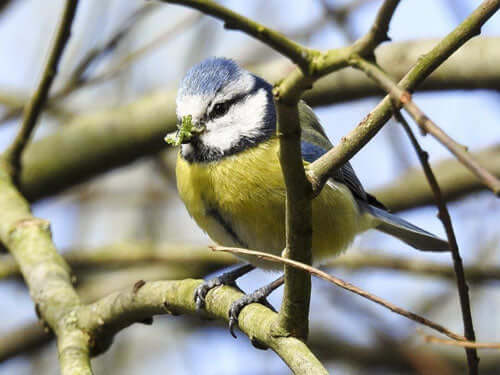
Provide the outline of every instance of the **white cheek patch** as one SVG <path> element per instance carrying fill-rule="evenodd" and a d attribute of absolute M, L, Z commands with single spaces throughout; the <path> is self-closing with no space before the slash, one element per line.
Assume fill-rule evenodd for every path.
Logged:
<path fill-rule="evenodd" d="M 200 139 L 207 147 L 214 148 L 223 153 L 229 150 L 239 142 L 242 137 L 255 138 L 261 134 L 264 117 L 265 117 L 268 98 L 265 89 L 260 89 L 255 93 L 248 97 L 232 105 L 226 115 L 207 123 L 207 132 L 202 134 Z"/>

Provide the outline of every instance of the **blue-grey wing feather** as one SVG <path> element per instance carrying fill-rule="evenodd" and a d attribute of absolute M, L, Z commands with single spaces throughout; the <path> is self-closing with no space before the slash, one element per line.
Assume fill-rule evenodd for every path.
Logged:
<path fill-rule="evenodd" d="M 389 213 L 384 206 L 371 195 L 366 193 L 350 164 L 346 163 L 336 171 L 332 173 L 331 178 L 346 185 L 353 194 L 361 211 L 370 214 L 378 223 L 376 229 L 396 237 L 410 245 L 418 249 L 426 251 L 449 251 L 449 247 L 447 242 L 420 228 L 396 216 Z M 302 132 L 301 146 L 302 156 L 305 161 L 312 162 L 320 157 L 333 147 L 326 135 L 317 118 L 309 107 L 305 103 L 299 102 L 299 110 Z"/>
<path fill-rule="evenodd" d="M 302 125 L 301 149 L 303 159 L 309 162 L 313 162 L 329 150 L 333 146 L 327 137 L 318 119 L 310 107 L 304 101 L 299 101 L 299 119 Z M 364 201 L 370 201 L 369 196 L 365 191 L 362 185 L 349 162 L 348 162 L 331 174 L 331 178 L 346 185 L 351 191 L 355 197 Z"/>

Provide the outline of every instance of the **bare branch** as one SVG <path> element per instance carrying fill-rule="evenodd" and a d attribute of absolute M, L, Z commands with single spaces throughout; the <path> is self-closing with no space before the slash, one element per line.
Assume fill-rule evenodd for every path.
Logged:
<path fill-rule="evenodd" d="M 172 25 L 165 31 L 161 33 L 151 41 L 117 61 L 103 71 L 91 77 L 86 77 L 85 74 L 90 65 L 114 49 L 128 34 L 133 29 L 134 25 L 155 8 L 151 4 L 147 4 L 135 12 L 101 45 L 91 49 L 87 53 L 72 71 L 67 82 L 50 97 L 47 104 L 49 110 L 59 110 L 56 105 L 60 101 L 81 88 L 98 84 L 115 77 L 125 69 L 131 65 L 137 60 L 169 40 L 185 28 L 194 24 L 201 17 L 197 16 L 186 17 L 179 22 Z M 12 104 L 10 109 L 0 117 L 0 123 L 7 121 L 20 114 L 24 107 L 24 103 L 18 101 Z M 9 99 L 4 95 L 5 99 Z"/>
<path fill-rule="evenodd" d="M 492 174 L 480 165 L 471 156 L 467 151 L 466 147 L 457 143 L 429 118 L 413 101 L 410 93 L 402 89 L 384 72 L 376 65 L 362 58 L 352 58 L 351 65 L 363 71 L 389 94 L 397 107 L 403 106 L 417 123 L 425 134 L 430 133 L 442 144 L 447 148 L 496 195 L 500 195 L 500 181 Z"/>
<path fill-rule="evenodd" d="M 428 154 L 423 151 L 411 129 L 401 114 L 397 111 L 395 111 L 396 120 L 401 123 L 408 135 L 422 165 L 424 172 L 433 191 L 439 212 L 438 216 L 442 223 L 445 229 L 452 254 L 454 268 L 462 313 L 462 318 L 464 323 L 465 337 L 470 341 L 475 341 L 475 335 L 474 330 L 467 284 L 457 242 L 449 213 L 446 204 L 442 198 L 441 191 L 428 161 Z M 478 374 L 479 359 L 477 355 L 477 351 L 473 348 L 467 348 L 466 351 L 469 370 L 469 374 Z"/>
<path fill-rule="evenodd" d="M 195 288 L 200 284 L 201 280 L 186 279 L 181 281 L 170 281 L 142 282 L 135 287 L 109 295 L 94 303 L 80 308 L 77 313 L 79 323 L 93 339 L 94 343 L 99 343 L 101 337 L 109 338 L 115 333 L 135 322 L 143 320 L 157 314 L 177 314 L 181 313 L 198 314 L 193 297 Z M 302 341 L 292 337 L 277 337 L 271 334 L 271 326 L 276 322 L 278 315 L 269 309 L 259 304 L 252 304 L 244 308 L 239 316 L 239 327 L 250 339 L 261 346 L 269 347 L 279 355 L 295 374 L 327 374 L 326 370 Z M 244 295 L 232 287 L 223 286 L 213 290 L 208 294 L 206 302 L 206 313 L 213 318 L 228 320 L 227 312 L 232 302 Z"/>
<path fill-rule="evenodd" d="M 78 0 L 67 0 L 54 39 L 52 46 L 39 83 L 24 112 L 23 121 L 19 131 L 10 147 L 8 148 L 4 157 L 10 165 L 10 171 L 16 184 L 18 184 L 21 167 L 21 155 L 30 138 L 35 127 L 39 116 L 47 99 L 52 83 L 57 73 L 59 62 L 71 33 L 71 27 L 78 3 Z"/>
<path fill-rule="evenodd" d="M 475 342 L 467 341 L 459 341 L 440 338 L 434 336 L 428 335 L 424 335 L 425 341 L 429 343 L 438 343 L 446 345 L 466 348 L 483 349 L 500 349 L 500 343 Z"/>
<path fill-rule="evenodd" d="M 178 4 L 193 8 L 223 21 L 226 29 L 242 31 L 263 42 L 290 59 L 302 68 L 307 69 L 310 62 L 310 55 L 318 54 L 318 52 L 304 47 L 294 42 L 278 32 L 264 26 L 250 19 L 236 13 L 210 0 L 160 0 L 165 2 Z"/>
<path fill-rule="evenodd" d="M 430 52 L 422 56 L 413 67 L 398 84 L 402 89 L 411 91 L 416 87 L 454 52 L 473 36 L 477 35 L 481 27 L 500 7 L 500 0 L 485 0 L 473 13 L 456 28 L 436 45 Z M 392 107 L 391 100 L 388 95 L 372 112 L 368 114 L 358 126 L 342 139 L 339 144 L 313 163 L 308 166 L 308 174 L 311 179 L 316 191 L 321 188 L 331 172 L 346 162 L 368 142 L 382 127 L 388 120 L 392 114 Z"/>
<path fill-rule="evenodd" d="M 369 293 L 347 282 L 326 273 L 309 265 L 289 259 L 262 252 L 238 248 L 222 247 L 213 247 L 213 251 L 221 251 L 236 254 L 241 254 L 248 255 L 273 262 L 285 264 L 302 270 L 332 283 L 342 288 L 374 302 L 386 308 L 395 313 L 405 317 L 418 323 L 429 327 L 447 336 L 456 340 L 465 340 L 465 337 L 452 332 L 444 327 L 412 312 L 403 309 L 395 305 Z"/>

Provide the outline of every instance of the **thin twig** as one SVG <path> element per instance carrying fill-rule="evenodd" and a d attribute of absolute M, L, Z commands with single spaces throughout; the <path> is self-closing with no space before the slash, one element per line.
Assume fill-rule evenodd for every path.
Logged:
<path fill-rule="evenodd" d="M 400 112 L 396 110 L 394 113 L 396 119 L 405 129 L 416 152 L 434 195 L 439 212 L 438 216 L 444 226 L 451 251 L 462 313 L 465 335 L 468 341 L 475 341 L 475 336 L 472 317 L 467 283 L 465 277 L 463 265 L 448 209 L 442 197 L 441 190 L 428 161 L 428 154 L 422 149 L 408 124 Z M 477 355 L 477 351 L 473 348 L 466 348 L 467 360 L 470 374 L 478 374 L 478 367 L 479 359 Z"/>
<path fill-rule="evenodd" d="M 310 55 L 318 54 L 319 52 L 302 46 L 286 37 L 282 34 L 258 23 L 210 0 L 160 0 L 164 2 L 177 4 L 196 9 L 205 14 L 210 15 L 223 21 L 225 29 L 240 30 L 265 43 L 283 55 L 288 57 L 306 71 L 310 62 Z"/>
<path fill-rule="evenodd" d="M 93 77 L 89 78 L 85 77 L 88 72 L 89 67 L 105 56 L 115 49 L 126 36 L 134 29 L 135 25 L 156 8 L 151 4 L 147 4 L 130 15 L 111 35 L 107 40 L 100 45 L 89 50 L 72 71 L 69 76 L 63 87 L 57 90 L 48 100 L 47 105 L 51 107 L 57 102 L 84 86 L 92 85 L 113 77 L 139 57 L 148 52 L 162 41 L 168 39 L 164 34 L 171 33 L 171 29 L 176 29 L 179 25 L 175 25 L 150 43 L 126 56 L 109 68 Z M 11 106 L 12 108 L 0 116 L 0 123 L 7 121 L 19 115 L 25 107 L 24 103 Z"/>
<path fill-rule="evenodd" d="M 119 60 L 119 61 L 95 76 L 85 80 L 82 80 L 80 87 L 84 85 L 86 86 L 93 85 L 114 77 L 137 60 L 161 45 L 170 40 L 173 36 L 178 35 L 179 31 L 183 30 L 193 25 L 200 20 L 201 15 L 195 14 L 187 17 L 172 25 L 166 30 L 149 42 Z"/>
<path fill-rule="evenodd" d="M 371 294 L 349 283 L 306 264 L 289 259 L 262 252 L 237 248 L 216 246 L 218 247 L 210 247 L 215 251 L 219 251 L 254 256 L 258 258 L 278 263 L 282 263 L 304 271 L 321 278 L 342 288 L 374 302 L 386 308 L 395 313 L 405 317 L 418 323 L 429 327 L 455 340 L 465 340 L 465 337 L 457 334 L 436 323 L 414 313 L 401 308 L 381 298 Z"/>
<path fill-rule="evenodd" d="M 114 50 L 127 37 L 137 24 L 157 8 L 154 4 L 149 3 L 144 5 L 132 13 L 111 35 L 105 42 L 95 47 L 90 49 L 75 67 L 70 74 L 68 79 L 64 86 L 50 98 L 51 102 L 61 98 L 72 92 L 83 85 L 82 84 L 87 81 L 85 75 L 88 71 L 90 66 L 94 64 Z"/>
<path fill-rule="evenodd" d="M 500 349 L 500 343 L 480 342 L 463 341 L 459 341 L 441 338 L 429 335 L 424 335 L 424 340 L 428 343 L 438 343 L 452 346 L 456 346 L 465 348 L 484 349 Z"/>
<path fill-rule="evenodd" d="M 496 195 L 500 195 L 500 181 L 492 174 L 480 165 L 473 158 L 465 146 L 461 145 L 455 141 L 449 136 L 420 109 L 412 99 L 412 95 L 407 91 L 399 87 L 395 81 L 387 74 L 375 64 L 360 57 L 353 57 L 350 65 L 361 70 L 389 94 L 397 107 L 403 106 L 406 110 L 420 127 L 425 134 L 430 133 L 473 173 Z"/>
<path fill-rule="evenodd" d="M 39 116 L 47 99 L 50 88 L 57 73 L 59 62 L 65 47 L 70 37 L 72 24 L 78 3 L 78 0 L 67 0 L 55 36 L 54 40 L 50 49 L 50 53 L 44 68 L 41 79 L 24 112 L 22 125 L 13 142 L 6 151 L 5 157 L 10 166 L 10 172 L 16 185 L 20 174 L 21 164 L 21 155 L 25 147 L 28 143 L 35 127 Z"/>
<path fill-rule="evenodd" d="M 394 271 L 421 276 L 425 276 L 452 280 L 456 279 L 454 271 L 450 265 L 426 261 L 416 258 L 407 258 L 379 255 L 369 255 L 373 253 L 379 253 L 380 251 L 373 250 L 368 253 L 351 254 L 336 258 L 324 265 L 327 267 L 331 267 L 347 269 L 352 271 L 365 270 L 369 269 L 374 270 L 379 270 Z M 484 266 L 478 264 L 465 267 L 465 273 L 469 282 L 482 283 L 500 280 L 500 267 L 494 266 Z"/>
<path fill-rule="evenodd" d="M 412 91 L 419 85 L 437 68 L 467 41 L 479 33 L 481 27 L 500 7 L 500 0 L 485 0 L 459 25 L 427 53 L 421 56 L 410 71 L 405 75 L 398 85 L 405 90 Z M 341 139 L 340 143 L 307 167 L 308 175 L 312 182 L 315 190 L 320 190 L 330 174 L 346 162 L 365 145 L 370 141 L 390 118 L 392 114 L 392 105 L 391 100 L 388 96 L 379 103 L 377 107 L 364 118 L 351 132 Z"/>

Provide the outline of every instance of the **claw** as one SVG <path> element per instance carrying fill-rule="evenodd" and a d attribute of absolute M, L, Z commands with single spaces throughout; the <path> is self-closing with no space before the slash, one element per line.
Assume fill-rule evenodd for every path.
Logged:
<path fill-rule="evenodd" d="M 237 288 L 235 280 L 239 277 L 247 273 L 256 267 L 247 264 L 228 272 L 224 273 L 217 277 L 213 279 L 205 281 L 196 288 L 194 294 L 194 301 L 196 305 L 197 310 L 201 310 L 205 307 L 206 297 L 209 291 L 214 288 L 223 285 L 229 285 L 233 286 Z"/>
<path fill-rule="evenodd" d="M 238 319 L 239 315 L 243 308 L 252 303 L 260 303 L 265 306 L 276 312 L 272 305 L 268 302 L 266 297 L 273 291 L 283 283 L 283 276 L 273 282 L 263 287 L 256 290 L 252 293 L 244 296 L 237 300 L 232 303 L 230 307 L 228 312 L 229 322 L 229 330 L 231 334 L 234 338 L 238 338 L 234 332 L 234 328 L 238 325 Z"/>
<path fill-rule="evenodd" d="M 208 292 L 211 288 L 208 286 L 208 282 L 204 282 L 195 289 L 194 296 L 194 301 L 196 305 L 196 309 L 199 310 L 203 309 L 205 305 L 205 298 Z"/>

